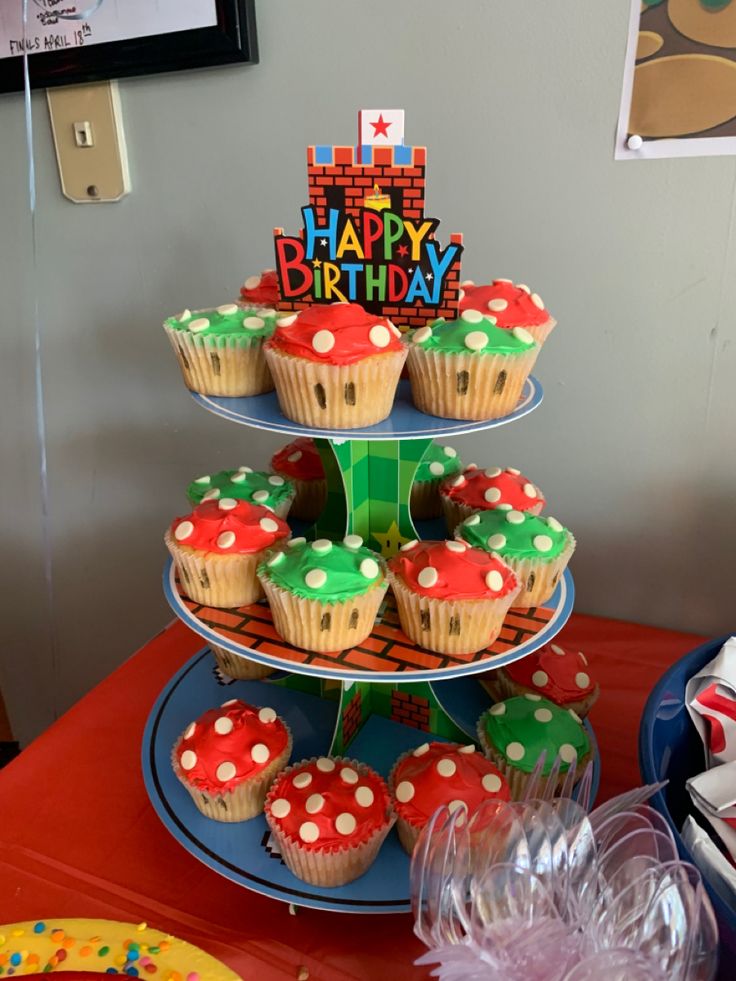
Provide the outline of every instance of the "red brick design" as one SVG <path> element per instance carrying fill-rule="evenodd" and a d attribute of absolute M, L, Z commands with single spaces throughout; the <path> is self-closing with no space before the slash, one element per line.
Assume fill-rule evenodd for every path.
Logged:
<path fill-rule="evenodd" d="M 425 731 L 429 731 L 430 725 L 430 704 L 427 698 L 417 695 L 413 695 L 401 690 L 394 690 L 391 695 L 391 719 L 404 725 L 410 726 Z"/>
<path fill-rule="evenodd" d="M 343 744 L 346 749 L 357 733 L 360 727 L 362 719 L 362 703 L 361 692 L 358 690 L 343 711 L 342 718 Z"/>

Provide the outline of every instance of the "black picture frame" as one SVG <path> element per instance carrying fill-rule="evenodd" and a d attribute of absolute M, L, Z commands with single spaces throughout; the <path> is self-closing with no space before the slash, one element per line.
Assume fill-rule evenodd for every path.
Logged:
<path fill-rule="evenodd" d="M 209 27 L 77 47 L 55 52 L 34 53 L 28 59 L 31 88 L 48 88 L 64 85 L 230 64 L 254 64 L 258 62 L 258 54 L 255 11 L 255 0 L 215 0 L 218 25 Z M 23 90 L 23 57 L 0 58 L 0 94 Z"/>

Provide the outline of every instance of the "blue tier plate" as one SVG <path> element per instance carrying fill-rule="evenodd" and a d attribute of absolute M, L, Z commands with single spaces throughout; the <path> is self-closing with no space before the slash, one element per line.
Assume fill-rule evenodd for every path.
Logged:
<path fill-rule="evenodd" d="M 275 392 L 244 398 L 215 397 L 191 393 L 196 402 L 212 413 L 238 423 L 265 430 L 295 436 L 310 436 L 324 438 L 387 440 L 450 437 L 484 430 L 506 424 L 527 415 L 541 404 L 543 397 L 542 385 L 531 375 L 526 382 L 519 402 L 513 413 L 498 419 L 475 421 L 449 419 L 427 415 L 416 409 L 412 402 L 409 381 L 400 380 L 393 409 L 389 417 L 380 423 L 362 429 L 334 430 L 303 426 L 288 419 L 281 413 Z"/>
<path fill-rule="evenodd" d="M 409 912 L 409 859 L 400 844 L 395 829 L 389 834 L 374 864 L 361 878 L 341 888 L 323 889 L 303 883 L 290 873 L 275 851 L 264 816 L 237 824 L 220 824 L 201 815 L 171 769 L 170 757 L 173 745 L 188 723 L 210 708 L 236 696 L 255 705 L 270 705 L 288 723 L 294 739 L 293 760 L 326 753 L 331 743 L 339 703 L 265 681 L 234 681 L 224 685 L 214 669 L 214 661 L 206 647 L 185 664 L 166 686 L 151 711 L 143 737 L 142 766 L 148 796 L 161 821 L 186 850 L 215 871 L 249 889 L 286 902 L 324 910 L 359 913 Z M 427 740 L 427 734 L 375 715 L 370 717 L 349 748 L 348 754 L 369 764 L 385 777 L 398 756 Z M 477 681 L 468 677 L 439 686 L 445 709 L 472 739 L 476 720 L 490 702 Z M 596 751 L 594 790 L 599 781 L 599 763 Z M 591 739 L 593 730 L 586 724 Z"/>

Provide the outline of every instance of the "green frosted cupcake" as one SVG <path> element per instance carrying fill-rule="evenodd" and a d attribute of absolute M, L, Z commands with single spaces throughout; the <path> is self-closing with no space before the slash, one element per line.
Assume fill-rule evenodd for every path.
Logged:
<path fill-rule="evenodd" d="M 497 554 L 513 569 L 522 584 L 522 589 L 514 603 L 515 608 L 529 608 L 538 606 L 549 600 L 574 551 L 576 543 L 572 533 L 553 517 L 535 515 L 501 506 L 471 515 L 455 529 L 455 537 L 471 545 Z"/>
<path fill-rule="evenodd" d="M 187 310 L 164 321 L 164 328 L 175 352 L 187 387 L 200 394 L 238 397 L 259 394 L 273 389 L 273 383 L 262 350 L 264 341 L 270 337 L 276 326 L 277 312 L 271 308 L 246 306 L 230 303 L 213 309 L 194 311 Z"/>
<path fill-rule="evenodd" d="M 363 546 L 361 536 L 348 534 L 342 542 L 319 539 L 309 543 L 303 538 L 292 539 L 287 548 L 272 552 L 258 568 L 258 574 L 271 609 L 276 629 L 284 640 L 298 648 L 314 651 L 339 651 L 359 644 L 371 633 L 379 607 L 387 589 L 386 564 L 378 554 Z"/>
<path fill-rule="evenodd" d="M 411 383 L 413 401 L 421 411 L 440 417 L 475 420 L 500 418 L 513 412 L 517 405 L 526 380 L 536 360 L 539 346 L 525 329 L 516 327 L 511 330 L 504 330 L 496 326 L 495 318 L 475 310 L 465 310 L 457 320 L 447 321 L 441 318 L 411 333 L 407 364 Z"/>
<path fill-rule="evenodd" d="M 496 703 L 480 717 L 477 727 L 479 741 L 486 755 L 502 772 L 509 784 L 514 800 L 523 799 L 527 784 L 543 751 L 546 755 L 542 773 L 547 778 L 558 755 L 561 759 L 558 786 L 562 784 L 570 767 L 575 766 L 579 776 L 591 757 L 590 741 L 578 715 L 574 711 L 562 708 L 538 695 L 527 694 Z"/>
<path fill-rule="evenodd" d="M 285 518 L 289 511 L 295 492 L 292 482 L 279 475 L 262 471 L 253 471 L 250 467 L 243 466 L 235 470 L 224 470 L 211 475 L 204 475 L 191 482 L 187 489 L 187 496 L 190 502 L 196 506 L 204 501 L 225 498 L 248 501 L 268 508 L 281 518 Z"/>
<path fill-rule="evenodd" d="M 410 506 L 412 517 L 417 520 L 437 518 L 443 513 L 439 493 L 439 488 L 444 479 L 462 472 L 463 466 L 455 448 L 432 443 L 417 468 L 411 490 Z"/>

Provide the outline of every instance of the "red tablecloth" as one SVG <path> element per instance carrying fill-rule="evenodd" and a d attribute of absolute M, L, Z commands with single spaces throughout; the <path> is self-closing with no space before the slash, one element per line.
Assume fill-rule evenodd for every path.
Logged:
<path fill-rule="evenodd" d="M 322 913 L 303 909 L 291 916 L 285 904 L 253 894 L 225 880 L 190 856 L 164 829 L 147 801 L 139 764 L 141 734 L 153 701 L 175 670 L 202 645 L 202 641 L 178 622 L 162 632 L 68 712 L 0 774 L 0 923 L 39 918 L 98 917 L 135 922 L 143 920 L 203 947 L 249 980 L 296 979 L 300 967 L 307 967 L 311 981 L 426 978 L 427 974 L 411 966 L 423 948 L 413 937 L 409 915 L 378 916 Z M 574 614 L 559 640 L 586 652 L 603 692 L 591 716 L 603 758 L 600 801 L 638 783 L 637 734 L 641 711 L 648 692 L 666 667 L 700 642 L 700 637 Z"/>

